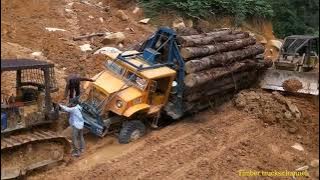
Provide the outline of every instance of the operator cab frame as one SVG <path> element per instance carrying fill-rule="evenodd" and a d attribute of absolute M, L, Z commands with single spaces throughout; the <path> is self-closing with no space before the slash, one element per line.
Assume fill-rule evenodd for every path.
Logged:
<path fill-rule="evenodd" d="M 118 56 L 116 61 L 124 67 L 129 69 L 128 71 L 133 73 L 147 81 L 147 103 L 153 106 L 159 106 L 166 104 L 171 90 L 171 86 L 176 76 L 176 71 L 168 67 L 167 68 L 167 64 L 150 64 L 145 61 L 140 55 L 141 53 L 136 52 L 136 54 L 133 52 L 126 53 L 125 51 L 126 55 L 122 56 L 122 55 Z M 151 56 L 149 53 L 148 56 L 154 58 L 157 56 Z M 145 56 L 145 52 L 142 54 Z"/>
<path fill-rule="evenodd" d="M 282 46 L 280 49 L 279 57 L 277 61 L 275 63 L 276 68 L 279 69 L 289 70 L 293 71 L 306 72 L 311 70 L 318 64 L 319 58 L 319 38 L 315 36 L 301 35 L 292 35 L 294 36 L 290 36 L 286 37 Z"/>
<path fill-rule="evenodd" d="M 2 116 L 6 117 L 1 122 L 2 127 L 0 132 L 12 131 L 12 130 L 24 128 L 38 124 L 49 123 L 53 120 L 57 119 L 58 115 L 53 106 L 50 93 L 58 91 L 58 89 L 54 75 L 54 64 L 48 63 L 48 62 L 30 59 L 1 59 L 1 78 L 5 78 L 4 76 L 8 75 L 9 80 L 11 77 L 7 72 L 15 75 L 15 94 L 13 93 L 8 94 L 1 91 L 1 106 Z M 38 112 L 44 116 L 41 121 L 36 118 L 32 118 L 28 116 L 29 110 L 31 114 Z M 22 116 L 27 114 L 28 120 L 27 120 Z M 36 106 L 36 112 L 33 110 Z M 18 121 L 16 122 L 9 122 L 11 121 Z"/>
<path fill-rule="evenodd" d="M 95 91 L 100 94 L 104 94 L 105 99 L 108 99 L 110 95 L 110 92 L 114 93 L 114 91 L 119 90 L 118 94 L 124 101 L 125 105 L 132 106 L 137 103 L 142 103 L 146 104 L 151 107 L 154 106 L 162 106 L 166 104 L 168 100 L 170 93 L 172 84 L 176 76 L 176 72 L 170 68 L 166 66 L 162 66 L 156 65 L 156 67 L 153 67 L 141 58 L 138 53 L 134 54 L 134 53 L 129 56 L 118 58 L 112 59 L 108 59 L 105 64 L 106 70 L 103 72 L 97 75 L 99 77 L 97 81 L 92 83 L 92 87 L 90 91 L 96 90 Z M 105 100 L 104 104 L 98 107 L 99 109 L 99 114 L 102 115 L 110 110 L 120 115 L 125 114 L 125 109 L 120 111 L 119 108 L 114 108 L 112 104 L 116 104 L 116 107 L 118 102 L 112 103 L 113 99 L 110 100 Z M 126 96 L 135 96 L 133 94 L 140 94 L 141 97 L 137 98 L 134 102 L 127 102 L 130 100 L 125 100 Z M 121 92 L 120 89 L 132 92 L 131 95 L 127 92 Z M 114 78 L 109 77 L 111 73 Z M 112 98 L 117 100 L 117 97 Z M 104 79 L 100 81 L 99 78 Z"/>

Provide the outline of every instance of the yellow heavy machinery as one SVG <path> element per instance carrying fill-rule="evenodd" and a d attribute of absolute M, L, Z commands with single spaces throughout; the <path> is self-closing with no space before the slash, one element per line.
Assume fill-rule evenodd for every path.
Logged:
<path fill-rule="evenodd" d="M 101 137 L 119 130 L 119 143 L 127 143 L 138 138 L 144 134 L 146 129 L 145 124 L 149 121 L 152 127 L 157 127 L 159 118 L 163 112 L 175 119 L 179 118 L 183 115 L 184 111 L 182 104 L 184 65 L 177 46 L 175 32 L 168 28 L 161 28 L 156 34 L 145 43 L 144 52 L 133 51 L 108 53 L 105 65 L 106 69 L 92 78 L 97 81 L 90 83 L 86 90 L 87 93 L 80 98 L 80 103 L 85 121 L 85 127 L 95 134 Z M 165 46 L 170 48 L 168 55 L 164 62 L 159 62 L 160 58 L 160 53 L 153 49 L 157 46 Z M 164 35 L 167 39 L 166 43 L 161 39 Z"/>
<path fill-rule="evenodd" d="M 86 100 L 82 101 L 81 105 L 83 109 L 83 113 L 85 120 L 85 126 L 97 135 L 102 136 L 112 132 L 117 129 L 117 125 L 122 127 L 119 136 L 119 143 L 127 143 L 141 136 L 145 131 L 145 126 L 142 120 L 152 119 L 152 126 L 157 126 L 157 122 L 160 115 L 161 110 L 167 105 L 169 96 L 172 91 L 172 85 L 176 76 L 176 71 L 166 66 L 160 66 L 158 67 L 152 66 L 138 56 L 139 52 L 135 51 L 130 51 L 123 53 L 119 57 L 124 59 L 120 60 L 110 54 L 110 58 L 106 62 L 106 70 L 93 77 L 96 81 L 90 84 L 87 90 L 87 96 L 81 98 Z"/>
<path fill-rule="evenodd" d="M 17 80 L 13 83 L 15 88 L 9 89 L 7 93 L 3 90 L 9 87 L 1 87 L 1 179 L 10 179 L 19 177 L 25 174 L 29 171 L 55 163 L 64 159 L 65 155 L 70 149 L 69 141 L 64 137 L 52 130 L 51 125 L 55 123 L 59 118 L 59 112 L 52 102 L 51 93 L 57 91 L 56 81 L 54 75 L 54 65 L 47 62 L 30 59 L 1 59 L 1 77 L 4 81 Z"/>
<path fill-rule="evenodd" d="M 176 33 L 172 30 L 168 28 L 161 28 L 146 41 L 139 51 L 128 51 L 124 52 L 114 51 L 106 54 L 108 58 L 106 59 L 105 70 L 93 77 L 96 81 L 87 85 L 85 94 L 80 97 L 79 103 L 82 108 L 82 113 L 85 120 L 85 126 L 89 131 L 98 136 L 102 137 L 110 133 L 119 132 L 118 138 L 120 143 L 128 143 L 138 138 L 144 134 L 146 130 L 145 124 L 150 124 L 151 127 L 159 127 L 161 122 L 158 118 L 163 115 L 169 118 L 161 118 L 167 121 L 170 119 L 178 119 L 191 111 L 194 106 L 190 106 L 186 103 L 184 93 L 186 89 L 184 82 L 185 70 L 184 59 L 181 57 L 176 39 Z M 216 93 L 214 99 L 219 99 L 223 95 Z M 204 104 L 198 103 L 199 107 L 204 107 L 206 102 Z M 230 75 L 230 81 L 232 82 L 232 78 Z"/>
<path fill-rule="evenodd" d="M 281 48 L 277 59 L 273 62 L 273 66 L 266 71 L 262 77 L 260 85 L 263 89 L 268 89 L 282 91 L 290 91 L 295 93 L 299 93 L 315 95 L 319 95 L 319 55 L 318 57 L 319 49 L 319 38 L 314 36 L 298 35 L 286 37 Z"/>

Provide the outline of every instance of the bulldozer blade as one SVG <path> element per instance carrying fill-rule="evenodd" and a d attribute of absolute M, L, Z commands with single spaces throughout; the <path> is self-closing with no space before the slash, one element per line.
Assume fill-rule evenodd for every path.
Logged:
<path fill-rule="evenodd" d="M 289 90 L 285 87 L 286 82 L 292 81 L 299 82 L 297 83 L 301 86 L 292 92 L 299 93 L 315 95 L 319 95 L 319 72 L 300 72 L 284 70 L 274 69 L 269 68 L 263 75 L 260 81 L 260 87 L 263 89 L 268 89 L 282 91 L 287 91 Z"/>

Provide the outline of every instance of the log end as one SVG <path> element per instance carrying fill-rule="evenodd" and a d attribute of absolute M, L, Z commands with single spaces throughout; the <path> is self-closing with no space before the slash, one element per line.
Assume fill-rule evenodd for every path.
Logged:
<path fill-rule="evenodd" d="M 189 48 L 182 48 L 180 51 L 181 56 L 185 59 L 187 59 L 191 57 L 192 55 L 188 49 Z"/>
<path fill-rule="evenodd" d="M 190 74 L 186 76 L 184 80 L 185 85 L 189 88 L 194 87 L 197 82 L 196 77 L 192 74 Z"/>

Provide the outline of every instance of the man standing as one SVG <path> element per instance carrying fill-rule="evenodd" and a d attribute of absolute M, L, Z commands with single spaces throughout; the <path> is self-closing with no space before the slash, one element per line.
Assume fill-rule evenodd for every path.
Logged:
<path fill-rule="evenodd" d="M 70 113 L 69 122 L 69 123 L 72 128 L 72 148 L 73 146 L 72 156 L 79 157 L 82 152 L 83 154 L 85 145 L 83 134 L 83 132 L 84 120 L 82 115 L 81 110 L 82 109 L 80 105 L 78 105 L 75 99 L 72 99 L 70 103 L 70 107 L 65 106 L 60 104 L 59 105 L 61 108 L 63 110 Z"/>
<path fill-rule="evenodd" d="M 67 77 L 66 81 L 65 96 L 63 97 L 67 98 L 69 92 L 69 102 L 72 98 L 77 97 L 80 95 L 80 81 L 89 81 L 93 82 L 95 81 L 89 78 L 84 78 L 79 76 L 81 75 L 77 74 L 71 74 Z"/>

